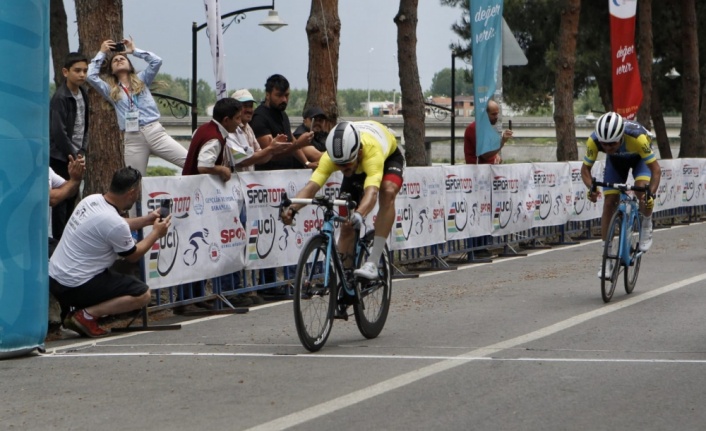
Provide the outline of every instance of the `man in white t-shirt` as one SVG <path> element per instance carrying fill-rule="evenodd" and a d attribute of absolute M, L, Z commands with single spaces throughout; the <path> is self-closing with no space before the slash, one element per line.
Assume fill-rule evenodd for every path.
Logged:
<path fill-rule="evenodd" d="M 114 175 L 108 192 L 104 195 L 96 194 L 84 198 L 75 209 L 65 228 L 64 234 L 49 262 L 50 290 L 65 310 L 72 307 L 78 310 L 64 318 L 64 326 L 86 337 L 99 337 L 109 333 L 99 326 L 97 320 L 103 316 L 123 313 L 142 308 L 149 303 L 151 296 L 148 286 L 143 282 L 133 277 L 115 272 L 109 269 L 119 257 L 134 263 L 150 250 L 155 242 L 166 235 L 171 221 L 171 215 L 161 221 L 157 210 L 140 218 L 126 219 L 122 215 L 132 207 L 140 196 L 141 186 L 141 173 L 132 167 L 127 167 L 117 171 Z M 136 244 L 130 232 L 152 224 L 153 228 L 146 238 Z"/>

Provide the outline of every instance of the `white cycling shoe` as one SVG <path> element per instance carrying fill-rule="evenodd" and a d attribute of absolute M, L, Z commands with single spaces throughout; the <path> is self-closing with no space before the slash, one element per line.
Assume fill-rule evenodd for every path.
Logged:
<path fill-rule="evenodd" d="M 360 268 L 355 270 L 354 273 L 355 276 L 363 278 L 370 280 L 374 280 L 379 278 L 379 275 L 377 265 L 371 262 L 367 262 Z"/>
<path fill-rule="evenodd" d="M 611 278 L 612 274 L 613 266 L 613 262 L 609 261 L 606 268 L 606 272 L 604 276 L 603 271 L 603 269 L 602 264 L 597 274 L 598 279 L 605 279 L 607 280 Z"/>

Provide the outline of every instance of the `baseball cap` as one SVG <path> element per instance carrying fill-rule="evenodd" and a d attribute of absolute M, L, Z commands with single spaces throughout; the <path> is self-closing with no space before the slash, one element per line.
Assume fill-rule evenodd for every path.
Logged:
<path fill-rule="evenodd" d="M 255 101 L 251 93 L 246 89 L 241 89 L 234 92 L 231 97 L 235 99 L 240 102 L 253 102 Z"/>
<path fill-rule="evenodd" d="M 319 107 L 313 106 L 315 107 L 311 107 L 304 111 L 303 116 L 303 118 L 314 118 L 320 116 L 326 118 L 326 116 L 323 110 Z"/>

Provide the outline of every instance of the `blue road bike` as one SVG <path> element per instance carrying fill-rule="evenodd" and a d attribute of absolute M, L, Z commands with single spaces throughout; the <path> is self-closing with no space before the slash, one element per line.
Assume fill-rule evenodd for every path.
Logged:
<path fill-rule="evenodd" d="M 641 219 L 639 211 L 639 202 L 637 196 L 627 194 L 628 191 L 643 192 L 646 200 L 651 196 L 648 186 L 638 186 L 615 183 L 597 182 L 594 177 L 591 190 L 596 191 L 598 186 L 616 189 L 620 191 L 620 196 L 617 208 L 611 219 L 607 232 L 602 259 L 602 274 L 610 274 L 610 277 L 601 277 L 601 291 L 604 302 L 608 303 L 612 298 L 620 273 L 623 273 L 625 292 L 631 294 L 637 282 L 643 252 L 638 249 L 641 238 Z"/>
<path fill-rule="evenodd" d="M 323 219 L 322 223 L 315 223 L 320 232 L 310 238 L 302 250 L 298 263 L 294 283 L 293 309 L 297 332 L 302 345 L 311 352 L 319 351 L 325 344 L 330 334 L 334 319 L 349 320 L 348 308 L 352 306 L 357 326 L 361 334 L 368 339 L 376 338 L 384 327 L 390 306 L 392 269 L 387 245 L 385 247 L 378 264 L 379 277 L 376 281 L 353 276 L 353 269 L 363 265 L 371 252 L 374 236 L 373 230 L 362 237 L 356 228 L 354 267 L 346 268 L 343 264 L 343 257 L 337 250 L 335 231 L 340 223 L 348 221 L 349 217 L 341 216 L 337 209 L 341 206 L 348 208 L 348 214 L 352 214 L 357 204 L 349 198 L 337 199 L 330 197 L 318 196 L 312 199 L 289 198 L 283 193 L 281 210 L 292 204 L 305 205 L 316 205 Z"/>

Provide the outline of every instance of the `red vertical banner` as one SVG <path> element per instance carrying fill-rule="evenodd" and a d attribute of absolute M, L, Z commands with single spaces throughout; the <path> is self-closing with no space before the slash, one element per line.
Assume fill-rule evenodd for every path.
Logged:
<path fill-rule="evenodd" d="M 643 95 L 639 71 L 637 55 L 635 45 L 635 28 L 637 0 L 608 0 L 610 13 L 611 44 L 612 60 L 613 105 L 613 110 L 629 120 L 634 118 L 642 101 Z"/>

